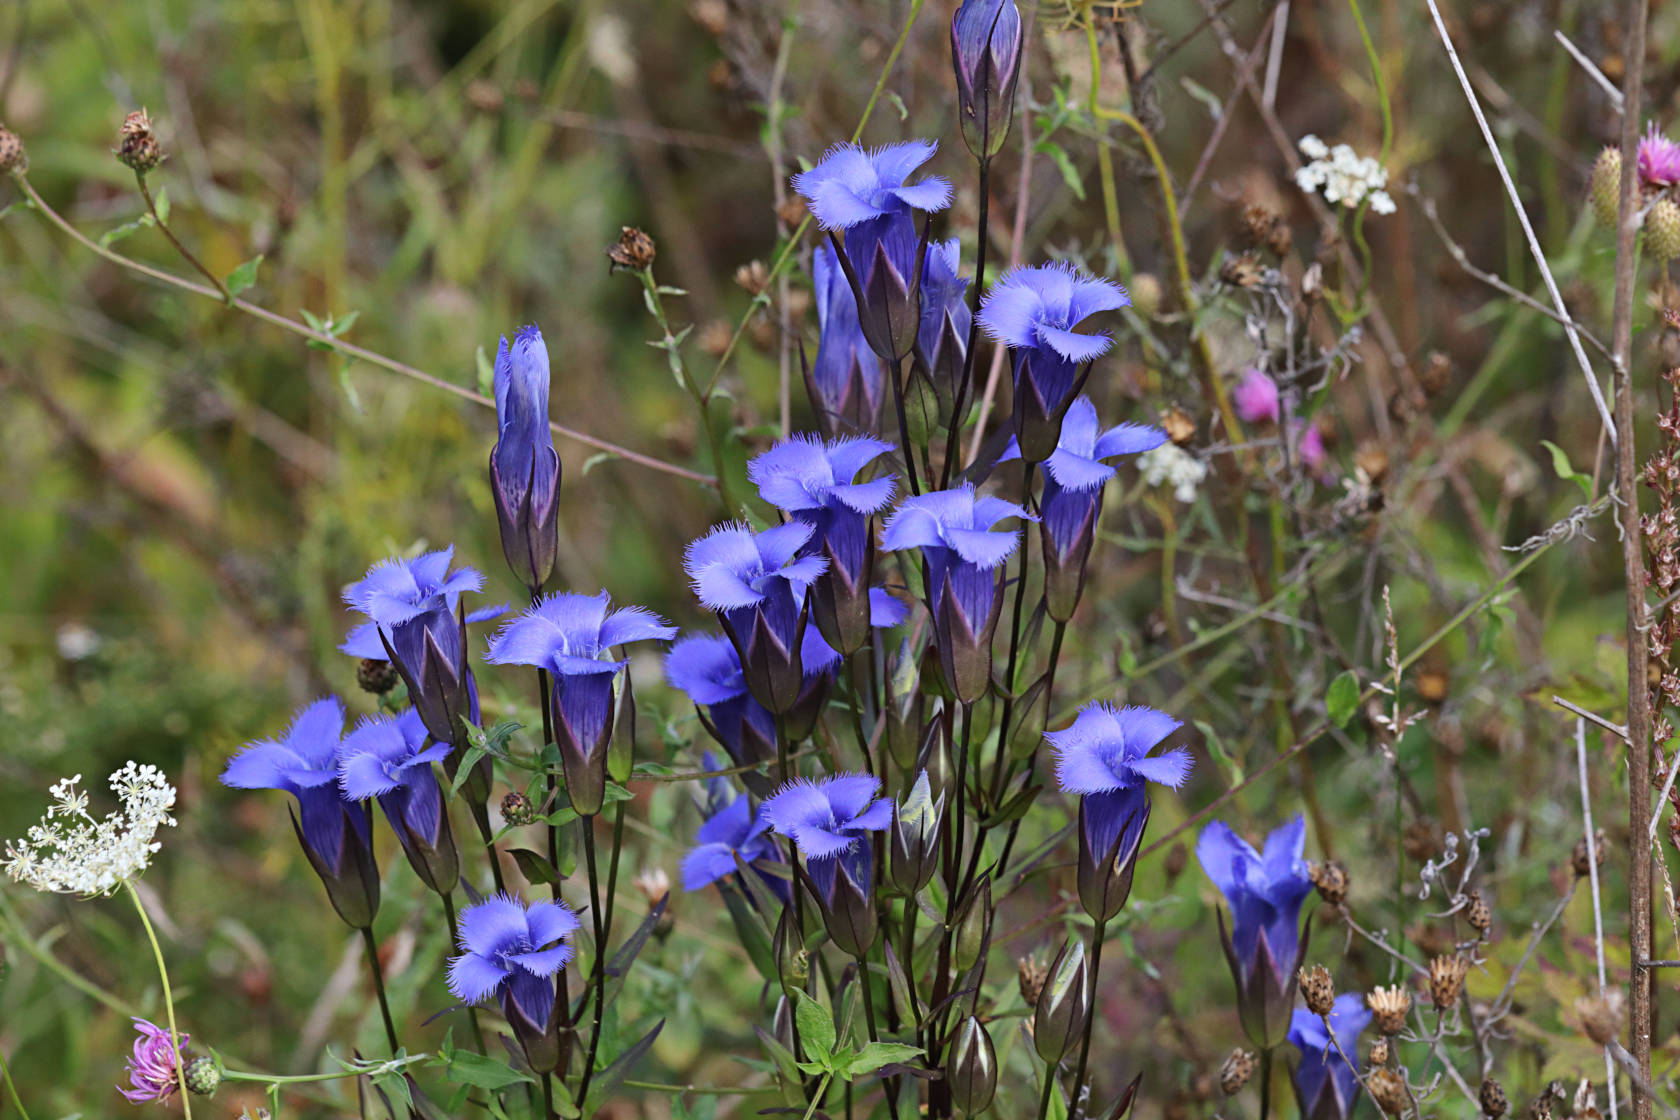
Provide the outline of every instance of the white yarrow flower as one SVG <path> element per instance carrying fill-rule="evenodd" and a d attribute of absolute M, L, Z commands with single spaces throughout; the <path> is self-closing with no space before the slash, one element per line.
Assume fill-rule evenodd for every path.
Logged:
<path fill-rule="evenodd" d="M 157 767 L 130 762 L 109 777 L 109 786 L 122 802 L 122 808 L 97 821 L 88 813 L 88 794 L 77 788 L 81 774 L 62 780 L 49 788 L 53 801 L 42 821 L 28 830 L 26 839 L 6 843 L 4 866 L 10 878 L 42 891 L 90 896 L 109 895 L 142 873 L 162 844 L 155 839 L 158 828 L 177 824 L 170 814 L 177 792 Z"/>
<path fill-rule="evenodd" d="M 1295 173 L 1296 184 L 1306 193 L 1322 193 L 1327 202 L 1353 209 L 1367 201 L 1373 212 L 1380 214 L 1394 213 L 1395 204 L 1385 189 L 1389 173 L 1374 158 L 1358 156 L 1350 146 L 1341 143 L 1330 149 L 1316 135 L 1308 135 L 1299 140 L 1298 147 L 1311 161 Z"/>
<path fill-rule="evenodd" d="M 1135 460 L 1145 483 L 1151 487 L 1170 486 L 1178 502 L 1189 503 L 1194 501 L 1200 484 L 1208 472 L 1208 466 L 1169 441 L 1141 455 Z"/>

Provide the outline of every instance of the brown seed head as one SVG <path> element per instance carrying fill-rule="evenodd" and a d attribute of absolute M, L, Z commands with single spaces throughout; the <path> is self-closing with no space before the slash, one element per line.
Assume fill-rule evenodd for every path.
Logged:
<path fill-rule="evenodd" d="M 1509 1105 L 1508 1098 L 1499 1082 L 1491 1078 L 1485 1078 L 1482 1083 L 1479 1092 L 1479 1101 L 1482 1113 L 1489 1120 L 1499 1120 L 1508 1111 Z"/>
<path fill-rule="evenodd" d="M 1369 1048 L 1369 1065 L 1374 1066 L 1387 1065 L 1390 1049 L 1388 1038 L 1384 1036 L 1376 1039 Z"/>
<path fill-rule="evenodd" d="M 1327 969 L 1320 964 L 1298 969 L 1299 988 L 1309 1011 L 1316 1015 L 1323 1016 L 1330 1014 L 1334 1007 L 1335 993 L 1333 980 Z"/>
<path fill-rule="evenodd" d="M 1398 984 L 1387 988 L 1379 986 L 1366 995 L 1366 1001 L 1378 1030 L 1385 1035 L 1396 1035 L 1403 1029 L 1411 1006 L 1411 998 L 1407 990 Z"/>
<path fill-rule="evenodd" d="M 1492 917 L 1490 908 L 1477 889 L 1467 892 L 1469 903 L 1465 909 L 1465 917 L 1467 922 L 1477 933 L 1480 938 L 1485 940 L 1491 928 Z"/>
<path fill-rule="evenodd" d="M 733 277 L 738 286 L 755 297 L 763 293 L 769 286 L 769 272 L 762 260 L 755 260 L 737 267 Z"/>
<path fill-rule="evenodd" d="M 1194 439 L 1196 432 L 1196 422 L 1187 412 L 1176 406 L 1160 414 L 1161 425 L 1173 443 L 1183 447 Z"/>
<path fill-rule="evenodd" d="M 1022 957 L 1018 962 L 1018 975 L 1019 989 L 1024 1001 L 1028 1007 L 1035 1007 L 1040 997 L 1047 979 L 1048 971 L 1047 964 L 1036 956 Z"/>
<path fill-rule="evenodd" d="M 807 204 L 801 196 L 794 194 L 789 194 L 777 208 L 777 215 L 779 220 L 790 229 L 798 226 L 800 222 L 804 220 L 808 212 Z"/>
<path fill-rule="evenodd" d="M 1572 854 L 1572 866 L 1578 879 L 1588 877 L 1591 873 L 1588 848 L 1584 835 L 1576 844 Z M 1606 859 L 1607 839 L 1604 829 L 1595 829 L 1593 840 L 1593 856 L 1596 863 L 1601 867 Z"/>
<path fill-rule="evenodd" d="M 644 896 L 650 906 L 656 906 L 662 901 L 669 897 L 671 884 L 668 873 L 662 868 L 645 868 L 633 879 L 633 884 Z"/>
<path fill-rule="evenodd" d="M 1429 965 L 1430 990 L 1431 1000 L 1436 1010 L 1444 1012 L 1456 1002 L 1468 969 L 1468 962 L 1455 954 L 1449 956 L 1444 954 L 1432 958 Z"/>
<path fill-rule="evenodd" d="M 119 130 L 119 146 L 115 153 L 120 162 L 140 174 L 145 174 L 157 166 L 164 158 L 164 153 L 152 130 L 152 125 L 146 110 L 142 108 L 128 114 Z"/>
<path fill-rule="evenodd" d="M 400 679 L 397 669 L 388 661 L 369 659 L 363 659 L 358 663 L 357 680 L 359 687 L 370 694 L 383 695 L 391 691 Z"/>
<path fill-rule="evenodd" d="M 1250 288 L 1259 283 L 1263 269 L 1253 253 L 1244 253 L 1225 257 L 1221 265 L 1219 273 L 1220 280 L 1227 285 L 1239 288 Z"/>
<path fill-rule="evenodd" d="M 1583 1032 L 1596 1044 L 1604 1046 L 1617 1039 L 1621 1033 L 1625 1021 L 1623 992 L 1616 988 L 1608 988 L 1603 995 L 1582 997 L 1576 1000 L 1574 1008 Z"/>
<path fill-rule="evenodd" d="M 613 271 L 622 268 L 638 272 L 647 270 L 654 262 L 657 250 L 654 240 L 645 232 L 635 227 L 623 227 L 618 241 L 606 251 Z"/>
<path fill-rule="evenodd" d="M 1335 859 L 1311 864 L 1309 874 L 1313 884 L 1324 901 L 1337 906 L 1341 905 L 1346 897 L 1349 885 L 1349 876 L 1345 865 Z"/>
<path fill-rule="evenodd" d="M 1431 352 L 1419 376 L 1421 386 L 1426 394 L 1434 396 L 1443 391 L 1448 385 L 1452 370 L 1451 359 L 1443 352 L 1438 350 Z"/>
<path fill-rule="evenodd" d="M 19 172 L 27 171 L 28 166 L 27 156 L 20 137 L 0 124 L 0 173 Z"/>
<path fill-rule="evenodd" d="M 1249 1079 L 1257 1065 L 1256 1055 L 1252 1052 L 1239 1047 L 1233 1050 L 1223 1063 L 1220 1074 L 1220 1086 L 1225 1095 L 1232 1096 L 1241 1090 Z"/>
<path fill-rule="evenodd" d="M 733 335 L 732 326 L 722 319 L 713 319 L 702 325 L 697 333 L 697 343 L 702 352 L 715 359 L 720 359 L 727 350 Z"/>
<path fill-rule="evenodd" d="M 1405 1082 L 1401 1075 L 1389 1068 L 1383 1067 L 1372 1070 L 1369 1074 L 1366 1083 L 1371 1096 L 1385 1114 L 1397 1116 L 1402 1114 L 1406 1107 L 1408 1098 Z"/>
<path fill-rule="evenodd" d="M 500 808 L 503 818 L 509 825 L 520 826 L 534 823 L 537 819 L 535 807 L 526 795 L 517 791 L 510 791 L 502 800 Z"/>

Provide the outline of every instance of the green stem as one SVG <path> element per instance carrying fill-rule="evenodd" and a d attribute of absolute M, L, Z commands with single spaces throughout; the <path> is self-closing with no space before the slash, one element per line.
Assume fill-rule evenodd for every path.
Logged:
<path fill-rule="evenodd" d="M 180 1036 L 177 1030 L 172 990 L 162 952 L 149 916 L 134 884 L 130 881 L 125 881 L 125 886 L 141 920 L 154 956 L 161 982 L 171 1043 L 175 1053 L 176 1076 L 180 1090 L 184 1120 L 191 1120 L 190 1094 L 185 1079 L 184 1062 L 181 1058 Z"/>
<path fill-rule="evenodd" d="M 591 901 L 591 915 L 596 945 L 592 972 L 595 988 L 592 1031 L 577 1099 L 581 1107 L 587 1108 L 588 1089 L 592 1078 L 602 1029 L 605 979 L 605 935 L 598 870 L 598 866 L 592 816 L 581 820 Z"/>
<path fill-rule="evenodd" d="M 0 1077 L 4 1078 L 4 1083 L 13 1102 L 19 1113 L 21 1120 L 29 1120 L 29 1115 L 13 1083 L 3 1051 L 0 1051 Z"/>
<path fill-rule="evenodd" d="M 1083 1115 L 1081 1100 L 1084 1081 L 1086 1075 L 1095 1022 L 1098 1017 L 1096 995 L 1107 922 L 1099 920 L 1096 924 L 1092 939 L 1091 965 L 1087 1005 L 1090 1010 L 1087 1016 L 1076 1072 L 1069 1100 L 1069 1116 Z"/>
<path fill-rule="evenodd" d="M 811 1120 L 824 1096 L 832 1075 L 825 1072 L 822 1077 L 804 1115 L 803 1120 Z"/>
<path fill-rule="evenodd" d="M 297 1084 L 322 1082 L 364 1076 L 367 1070 L 343 1070 L 336 1072 L 305 1075 L 276 1075 L 223 1068 L 220 1078 L 224 1081 L 238 1081 L 277 1085 L 282 1084 Z M 404 1064 L 418 1061 L 427 1055 L 411 1055 Z"/>
<path fill-rule="evenodd" d="M 178 240 L 167 226 L 157 208 L 153 197 L 147 185 L 144 173 L 136 171 L 135 176 L 138 187 L 156 227 L 187 262 L 209 281 L 221 294 L 225 300 L 231 301 L 233 297 L 223 281 L 212 273 Z"/>
<path fill-rule="evenodd" d="M 978 159 L 978 214 L 976 266 L 972 295 L 971 323 L 966 342 L 963 366 L 958 383 L 954 388 L 952 410 L 948 425 L 944 462 L 941 469 L 940 488 L 948 488 L 953 467 L 960 455 L 959 437 L 972 379 L 978 339 L 979 317 L 989 236 L 989 180 L 990 158 Z"/>
<path fill-rule="evenodd" d="M 1269 1047 L 1261 1051 L 1260 1060 L 1260 1120 L 1268 1120 L 1270 1109 L 1271 1095 L 1272 1051 Z"/>
<path fill-rule="evenodd" d="M 1056 1065 L 1048 1061 L 1044 1065 L 1043 1085 L 1037 1114 L 1038 1120 L 1046 1120 L 1048 1113 L 1049 1104 L 1055 1081 Z"/>
<path fill-rule="evenodd" d="M 552 1071 L 544 1074 L 543 1079 L 544 1115 L 548 1120 L 552 1120 L 556 1115 L 554 1103 L 554 1075 Z"/>
<path fill-rule="evenodd" d="M 702 390 L 682 358 L 677 337 L 672 333 L 657 284 L 650 266 L 637 273 L 644 287 L 650 310 L 663 333 L 662 345 L 667 348 L 668 361 L 695 405 L 698 421 L 703 430 L 715 474 L 718 491 L 726 512 L 733 515 L 737 508 L 728 478 L 721 445 L 710 415 L 711 388 Z"/>
<path fill-rule="evenodd" d="M 370 927 L 362 927 L 361 931 L 370 970 L 373 980 L 386 1034 L 393 1057 L 401 1050 L 388 1002 L 383 974 L 376 943 Z"/>

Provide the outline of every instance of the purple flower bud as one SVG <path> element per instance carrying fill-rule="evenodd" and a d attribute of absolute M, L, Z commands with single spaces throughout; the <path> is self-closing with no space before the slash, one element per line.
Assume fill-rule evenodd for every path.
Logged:
<path fill-rule="evenodd" d="M 505 337 L 501 338 L 494 368 L 494 387 L 499 436 L 490 458 L 490 481 L 498 518 L 504 555 L 515 576 L 535 594 L 551 575 L 558 544 L 558 500 L 561 472 L 559 459 L 554 449 L 548 416 L 550 377 L 548 355 L 540 332 L 534 324 L 519 329 L 511 349 Z"/>
<path fill-rule="evenodd" d="M 963 140 L 977 160 L 987 160 L 1001 150 L 1011 126 L 1022 50 L 1023 30 L 1022 21 L 1014 0 L 965 0 L 953 17 L 951 28 L 952 55 L 958 90 L 959 119 Z"/>
<path fill-rule="evenodd" d="M 1296 985 L 1296 974 L 1306 949 L 1306 939 L 1299 934 L 1300 906 L 1312 887 L 1303 856 L 1305 825 L 1300 816 L 1269 834 L 1262 855 L 1220 820 L 1205 826 L 1197 843 L 1197 857 L 1205 873 L 1222 892 L 1231 910 L 1231 930 L 1226 934 L 1223 914 L 1219 915 L 1222 939 L 1236 986 L 1239 1015 L 1250 1040 L 1261 1049 L 1276 1045 L 1287 1031 Z"/>
<path fill-rule="evenodd" d="M 1300 1060 L 1293 1073 L 1293 1082 L 1301 1115 L 1308 1120 L 1345 1120 L 1351 1114 L 1360 1094 L 1358 1074 L 1343 1057 L 1343 1052 L 1351 1059 L 1358 1053 L 1358 1039 L 1373 1017 L 1357 993 L 1344 993 L 1336 998 L 1328 1019 L 1340 1051 L 1333 1045 L 1322 1018 L 1303 1008 L 1293 1009 L 1287 1038 L 1300 1052 Z"/>
<path fill-rule="evenodd" d="M 959 241 L 952 240 L 931 244 L 926 255 L 921 291 L 921 315 L 916 344 L 918 357 L 931 378 L 942 405 L 947 409 L 952 408 L 965 363 L 967 342 L 972 322 L 972 313 L 966 298 L 969 281 L 959 276 L 960 258 Z"/>
<path fill-rule="evenodd" d="M 933 141 L 910 141 L 869 151 L 852 142 L 834 146 L 813 168 L 792 178 L 793 188 L 805 197 L 823 230 L 844 232 L 843 255 L 838 259 L 856 298 L 861 329 L 876 354 L 894 364 L 914 347 L 920 315 L 919 291 L 923 248 L 914 213 L 941 211 L 950 203 L 951 189 L 946 179 L 930 175 L 912 184 L 905 180 L 933 155 L 937 146 Z"/>
<path fill-rule="evenodd" d="M 1066 942 L 1049 969 L 1035 1006 L 1032 1038 L 1039 1056 L 1047 1062 L 1058 1063 L 1080 1039 L 1089 1011 L 1089 966 L 1083 941 L 1076 937 Z"/>
<path fill-rule="evenodd" d="M 803 684 L 802 645 L 807 619 L 805 593 L 827 567 L 825 559 L 800 554 L 815 529 L 804 522 L 793 522 L 757 533 L 742 524 L 722 524 L 689 545 L 684 563 L 699 601 L 715 612 L 740 659 L 749 692 L 771 713 L 786 714 L 798 700 Z"/>
<path fill-rule="evenodd" d="M 911 898 L 929 883 L 938 866 L 939 842 L 945 808 L 944 795 L 933 798 L 927 772 L 922 770 L 898 807 L 892 823 L 890 873 L 893 886 Z"/>
<path fill-rule="evenodd" d="M 459 916 L 459 948 L 464 951 L 450 960 L 447 978 L 448 989 L 465 1003 L 476 1004 L 496 996 L 534 1072 L 553 1072 L 559 1059 L 556 976 L 573 957 L 569 941 L 580 924 L 569 908 L 559 902 L 527 903 L 502 893 L 462 910 Z"/>
<path fill-rule="evenodd" d="M 432 763 L 441 762 L 450 754 L 450 745 L 432 741 L 416 710 L 411 707 L 400 716 L 365 717 L 342 743 L 339 765 L 339 781 L 344 797 L 356 800 L 377 799 L 416 873 L 428 888 L 441 895 L 453 892 L 458 882 L 458 855 Z"/>
<path fill-rule="evenodd" d="M 996 1053 L 988 1032 L 978 1018 L 970 1015 L 960 1026 L 950 1051 L 945 1072 L 953 1103 L 966 1115 L 979 1115 L 991 1105 L 996 1090 L 998 1074 Z"/>
<path fill-rule="evenodd" d="M 366 806 L 342 797 L 337 778 L 345 712 L 336 696 L 314 702 L 298 712 L 291 726 L 278 738 L 253 741 L 230 759 L 220 779 L 226 786 L 242 789 L 277 789 L 292 793 L 299 803 L 293 826 L 308 860 L 324 884 L 335 911 L 354 929 L 370 926 L 380 904 L 379 875 L 373 852 L 370 815 Z"/>
<path fill-rule="evenodd" d="M 1011 516 L 1037 520 L 1021 507 L 996 497 L 977 497 L 971 484 L 954 489 L 930 492 L 904 500 L 885 525 L 882 547 L 889 551 L 919 548 L 926 563 L 929 605 L 946 682 L 957 699 L 968 704 L 983 695 L 990 682 L 991 640 L 1000 611 L 1001 587 L 997 573 L 1018 544 L 1018 533 L 989 531 L 999 522 Z"/>
<path fill-rule="evenodd" d="M 1086 396 L 1079 396 L 1071 403 L 1065 415 L 1056 451 L 1045 460 L 1045 481 L 1040 506 L 1043 517 L 1041 528 L 1046 570 L 1045 601 L 1049 617 L 1062 622 L 1070 620 L 1082 594 L 1084 577 L 1105 484 L 1117 472 L 1102 461 L 1122 454 L 1135 454 L 1153 449 L 1166 441 L 1166 433 L 1155 427 L 1127 423 L 1100 431 L 1095 407 Z M 1013 438 L 999 461 L 1019 459 L 1019 443 Z"/>
<path fill-rule="evenodd" d="M 1022 456 L 1029 462 L 1042 462 L 1056 450 L 1063 416 L 1085 377 L 1081 370 L 1109 348 L 1111 341 L 1107 333 L 1083 334 L 1072 329 L 1091 315 L 1131 305 L 1126 292 L 1116 284 L 1084 275 L 1063 262 L 1040 267 L 1014 269 L 1000 277 L 987 292 L 979 313 L 980 326 L 990 337 L 1010 347 L 1013 362 L 1014 398 L 1013 422 Z"/>
<path fill-rule="evenodd" d="M 502 628 L 490 641 L 487 663 L 529 665 L 547 670 L 552 676 L 554 730 L 571 806 L 583 817 L 597 814 L 603 805 L 608 773 L 608 750 L 611 743 L 616 707 L 613 684 L 629 661 L 609 657 L 609 650 L 635 641 L 671 639 L 677 630 L 644 608 L 633 606 L 610 610 L 610 596 L 604 590 L 597 595 L 551 594 Z"/>
<path fill-rule="evenodd" d="M 118 1087 L 118 1091 L 132 1104 L 159 1103 L 167 1101 L 179 1088 L 178 1068 L 181 1062 L 181 1051 L 187 1045 L 190 1036 L 182 1033 L 172 1040 L 170 1032 L 136 1016 L 132 1021 L 138 1035 L 126 1064 L 130 1084 L 128 1088 Z"/>
<path fill-rule="evenodd" d="M 808 395 L 825 433 L 874 431 L 886 390 L 886 370 L 861 330 L 856 297 L 831 245 L 825 242 L 816 248 L 811 269 L 819 326 L 819 340 L 815 361 L 804 369 Z"/>

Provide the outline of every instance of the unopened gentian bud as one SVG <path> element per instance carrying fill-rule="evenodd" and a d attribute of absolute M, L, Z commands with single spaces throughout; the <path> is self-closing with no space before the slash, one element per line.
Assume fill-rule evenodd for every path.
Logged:
<path fill-rule="evenodd" d="M 913 896 L 928 885 L 938 866 L 939 840 L 945 808 L 945 796 L 933 797 L 927 771 L 921 770 L 903 801 L 898 805 L 891 832 L 890 876 L 894 887 L 908 896 Z"/>
<path fill-rule="evenodd" d="M 957 82 L 959 121 L 963 140 L 977 160 L 986 161 L 1002 148 L 1011 126 L 1023 43 L 1022 18 L 1013 0 L 964 0 L 953 18 L 951 28 L 952 59 Z"/>
<path fill-rule="evenodd" d="M 923 712 L 925 707 L 924 692 L 921 686 L 921 661 L 906 637 L 887 662 L 886 695 L 883 713 L 886 725 L 884 735 L 888 754 L 901 770 L 908 771 L 915 766 L 924 726 Z"/>
<path fill-rule="evenodd" d="M 541 333 L 534 324 L 519 329 L 510 348 L 506 337 L 501 338 L 494 367 L 494 389 L 499 435 L 489 460 L 489 474 L 504 556 L 514 575 L 533 594 L 538 593 L 551 574 L 558 546 L 558 501 L 561 478 L 560 462 L 553 445 L 548 413 L 550 378 L 548 354 Z"/>
<path fill-rule="evenodd" d="M 784 906 L 774 934 L 772 948 L 778 971 L 778 978 L 784 995 L 791 997 L 794 990 L 803 988 L 809 976 L 810 961 L 797 923 L 796 908 L 790 904 Z"/>
<path fill-rule="evenodd" d="M 1058 1063 L 1082 1037 L 1089 1009 L 1089 974 L 1084 942 L 1078 938 L 1070 938 L 1056 957 L 1035 1003 L 1033 1026 L 1033 1041 L 1037 1053 L 1045 1062 Z"/>
<path fill-rule="evenodd" d="M 153 132 L 148 112 L 143 108 L 128 114 L 119 130 L 119 147 L 115 151 L 119 161 L 139 174 L 143 175 L 153 169 L 164 157 L 161 146 Z"/>
<path fill-rule="evenodd" d="M 994 1046 L 985 1027 L 978 1018 L 970 1016 L 959 1027 L 956 1040 L 952 1046 L 945 1073 L 952 1100 L 958 1109 L 970 1115 L 978 1114 L 989 1106 L 995 1093 L 997 1082 L 997 1061 Z"/>
<path fill-rule="evenodd" d="M 959 915 L 953 937 L 952 954 L 953 965 L 960 972 L 970 969 L 981 959 L 989 943 L 993 910 L 990 875 L 986 875 L 979 879 L 971 889 Z"/>

